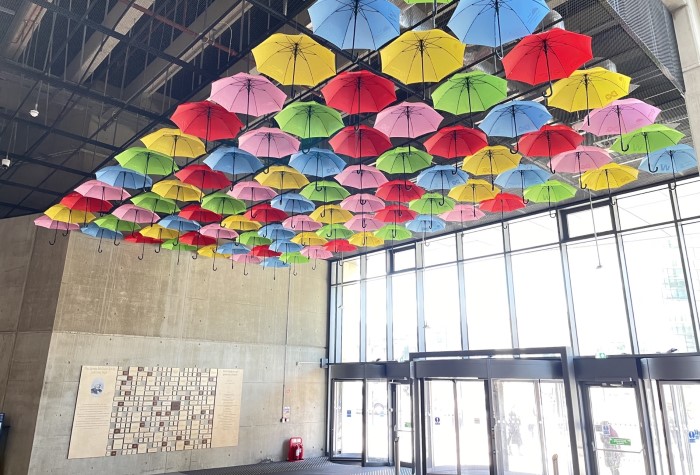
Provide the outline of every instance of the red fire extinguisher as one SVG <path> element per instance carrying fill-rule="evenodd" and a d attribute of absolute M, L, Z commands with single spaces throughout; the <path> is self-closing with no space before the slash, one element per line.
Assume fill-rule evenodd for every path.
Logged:
<path fill-rule="evenodd" d="M 294 461 L 303 460 L 303 442 L 301 437 L 292 437 L 289 441 L 288 456 L 287 461 Z"/>

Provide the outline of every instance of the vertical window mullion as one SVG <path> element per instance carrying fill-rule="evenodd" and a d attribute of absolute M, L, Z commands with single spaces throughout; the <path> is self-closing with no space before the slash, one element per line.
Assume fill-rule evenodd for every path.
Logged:
<path fill-rule="evenodd" d="M 517 316 L 512 265 L 511 250 L 508 224 L 503 224 L 502 228 L 504 251 L 504 258 L 506 277 L 506 281 L 510 315 L 511 339 L 513 349 L 514 348 L 519 348 L 519 337 L 517 327 Z"/>
<path fill-rule="evenodd" d="M 460 322 L 462 349 L 466 351 L 469 349 L 469 339 L 467 322 L 466 299 L 465 280 L 463 258 L 463 243 L 462 236 L 460 233 L 456 241 L 457 270 L 458 282 L 458 296 L 459 300 Z"/>

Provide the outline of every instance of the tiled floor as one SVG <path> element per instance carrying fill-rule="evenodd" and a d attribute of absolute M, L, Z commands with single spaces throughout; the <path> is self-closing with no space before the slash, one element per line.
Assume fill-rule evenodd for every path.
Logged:
<path fill-rule="evenodd" d="M 384 475 L 394 475 L 394 467 L 364 467 L 353 465 L 332 463 L 326 458 L 313 458 L 296 462 L 284 462 L 264 463 L 252 465 L 182 472 L 173 475 L 265 475 L 269 474 L 320 475 L 332 474 L 337 475 L 357 475 L 361 474 Z M 411 475 L 411 469 L 401 468 L 401 475 Z"/>

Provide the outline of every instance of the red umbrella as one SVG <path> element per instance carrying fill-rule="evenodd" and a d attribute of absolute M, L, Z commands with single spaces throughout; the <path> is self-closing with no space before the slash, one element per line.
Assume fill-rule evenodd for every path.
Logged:
<path fill-rule="evenodd" d="M 551 160 L 553 156 L 576 149 L 583 141 L 585 138 L 567 125 L 545 125 L 540 130 L 524 134 L 520 139 L 518 143 L 518 148 L 520 152 L 527 156 L 534 156 L 547 157 Z"/>
<path fill-rule="evenodd" d="M 205 165 L 192 164 L 176 172 L 175 176 L 183 182 L 200 188 L 201 189 L 219 189 L 224 188 L 230 185 L 230 181 L 223 172 L 213 170 Z"/>
<path fill-rule="evenodd" d="M 567 78 L 576 70 L 593 57 L 591 44 L 592 40 L 590 36 L 575 33 L 559 28 L 554 28 L 544 32 L 524 37 L 502 60 L 507 79 L 519 81 L 534 85 L 549 82 L 551 91 L 551 84 L 553 80 Z"/>
<path fill-rule="evenodd" d="M 213 102 L 204 100 L 206 101 L 195 102 L 180 104 L 171 117 L 172 122 L 174 122 L 182 132 L 196 136 L 209 141 L 235 138 L 238 134 L 243 126 L 239 118 L 234 114 L 228 111 L 223 107 Z"/>
<path fill-rule="evenodd" d="M 340 130 L 329 142 L 335 152 L 355 158 L 374 157 L 378 156 L 390 149 L 392 146 L 390 139 L 383 133 L 376 129 L 361 124 L 359 127 L 348 126 Z"/>
<path fill-rule="evenodd" d="M 435 155 L 449 159 L 460 158 L 473 155 L 488 145 L 487 137 L 485 133 L 479 130 L 458 125 L 441 129 L 436 133 L 424 142 L 426 149 L 431 155 Z"/>
<path fill-rule="evenodd" d="M 333 240 L 326 243 L 322 246 L 327 250 L 333 252 L 351 252 L 357 250 L 357 247 L 350 243 L 345 239 L 336 239 L 338 240 Z"/>
<path fill-rule="evenodd" d="M 260 245 L 252 248 L 250 254 L 254 256 L 262 258 L 275 257 L 281 256 L 282 253 L 276 252 L 269 249 L 269 245 Z"/>
<path fill-rule="evenodd" d="M 221 221 L 223 219 L 222 215 L 216 213 L 209 210 L 203 208 L 198 204 L 191 204 L 182 209 L 179 213 L 180 217 L 191 220 L 206 223 Z"/>
<path fill-rule="evenodd" d="M 386 223 L 400 223 L 412 220 L 417 216 L 417 213 L 402 205 L 390 205 L 376 212 L 374 218 Z"/>
<path fill-rule="evenodd" d="M 521 197 L 513 194 L 503 192 L 498 194 L 492 199 L 482 201 L 479 206 L 480 210 L 496 213 L 500 212 L 501 214 L 523 208 L 525 207 L 525 203 Z"/>
<path fill-rule="evenodd" d="M 396 100 L 395 88 L 391 81 L 365 70 L 359 71 L 343 72 L 331 80 L 321 90 L 327 105 L 348 114 L 377 113 Z"/>
<path fill-rule="evenodd" d="M 377 188 L 375 195 L 378 197 L 387 201 L 393 201 L 402 203 L 418 199 L 425 193 L 425 190 L 419 186 L 409 181 L 403 180 L 393 180 L 383 184 Z"/>
<path fill-rule="evenodd" d="M 61 199 L 60 204 L 63 205 L 72 210 L 76 210 L 93 213 L 109 211 L 113 205 L 108 201 L 84 196 L 77 192 L 73 191 L 68 194 Z"/>
<path fill-rule="evenodd" d="M 255 205 L 247 211 L 244 215 L 248 219 L 262 223 L 278 222 L 284 220 L 289 217 L 284 211 L 274 208 L 268 203 L 262 203 Z"/>
<path fill-rule="evenodd" d="M 216 239 L 211 237 L 205 236 L 195 231 L 191 231 L 184 234 L 180 236 L 179 241 L 185 244 L 200 247 L 216 244 Z"/>
<path fill-rule="evenodd" d="M 138 232 L 125 236 L 124 241 L 135 243 L 148 244 L 159 244 L 164 242 L 164 240 L 150 237 L 144 236 Z"/>

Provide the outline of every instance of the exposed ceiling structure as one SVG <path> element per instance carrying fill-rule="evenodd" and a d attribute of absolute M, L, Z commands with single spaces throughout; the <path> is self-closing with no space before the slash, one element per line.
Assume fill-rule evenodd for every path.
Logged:
<path fill-rule="evenodd" d="M 0 218 L 42 212 L 107 163 L 118 153 L 152 130 L 171 125 L 168 118 L 180 102 L 205 99 L 212 80 L 237 72 L 255 70 L 250 50 L 274 32 L 312 34 L 306 9 L 314 2 L 310 0 L 0 0 L 0 106 L 0 157 L 12 159 L 12 167 L 0 171 Z M 548 2 L 553 10 L 541 27 L 561 27 L 593 36 L 594 63 L 631 76 L 634 89 L 631 96 L 648 102 L 664 110 L 658 121 L 675 127 L 690 138 L 681 77 L 672 57 L 668 60 L 668 41 L 655 43 L 644 36 L 656 38 L 652 20 L 659 12 L 647 11 L 649 18 L 626 17 L 625 2 L 601 0 L 555 0 Z M 457 2 L 439 6 L 436 18 L 431 17 L 431 5 L 408 5 L 402 0 L 391 0 L 402 8 L 401 25 L 403 29 L 424 29 L 445 26 Z M 355 57 L 321 39 L 336 55 L 338 72 L 361 68 L 382 73 L 377 51 Z M 490 48 L 469 46 L 465 58 L 465 70 L 477 69 L 503 77 L 502 67 Z M 423 87 L 406 86 L 394 80 L 399 100 L 423 100 Z M 540 90 L 511 83 L 510 98 L 541 100 Z M 302 91 L 294 100 L 322 100 L 320 86 Z M 660 175 L 642 174 L 631 187 L 645 187 L 664 178 Z M 571 124 L 582 118 L 556 109 L 555 120 Z M 641 157 L 624 156 L 615 161 L 637 166 Z M 447 117 L 443 127 L 462 119 Z M 594 144 L 608 147 L 612 141 L 598 141 Z M 40 112 L 36 118 L 29 114 L 32 108 Z M 544 208 L 528 205 L 526 212 Z M 501 219 L 492 215 L 479 222 Z M 588 199 L 581 192 L 576 199 Z M 661 2 L 644 0 L 649 5 Z M 636 22 L 633 30 L 627 21 Z"/>

